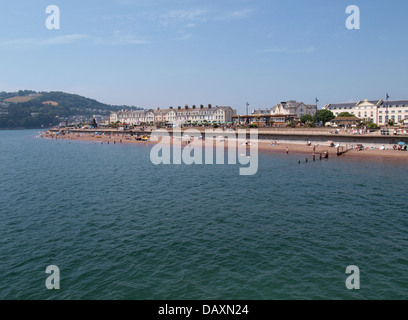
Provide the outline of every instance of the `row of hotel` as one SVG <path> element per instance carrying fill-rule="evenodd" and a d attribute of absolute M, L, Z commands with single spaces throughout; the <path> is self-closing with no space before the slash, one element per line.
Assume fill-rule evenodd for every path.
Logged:
<path fill-rule="evenodd" d="M 218 106 L 212 107 L 212 105 L 189 106 L 165 109 L 133 110 L 124 110 L 117 112 L 113 112 L 110 116 L 109 123 L 124 123 L 130 125 L 153 124 L 165 124 L 180 125 L 194 123 L 211 123 L 226 124 L 231 123 L 242 124 L 246 123 L 257 124 L 261 126 L 266 125 L 281 126 L 291 122 L 296 122 L 304 115 L 309 114 L 313 116 L 317 111 L 317 105 L 310 105 L 292 100 L 286 102 L 282 102 L 269 109 L 260 109 L 254 110 L 248 115 L 237 115 L 237 111 L 228 106 Z M 360 120 L 378 124 L 382 126 L 388 123 L 388 120 L 393 120 L 394 123 L 399 123 L 404 121 L 408 122 L 408 100 L 392 101 L 381 100 L 362 100 L 355 103 L 349 103 L 329 104 L 324 106 L 323 109 L 330 110 L 336 116 L 343 112 L 347 112 L 353 115 Z"/>
<path fill-rule="evenodd" d="M 179 125 L 191 123 L 212 123 L 214 122 L 222 124 L 231 122 L 233 117 L 236 115 L 236 110 L 234 110 L 230 107 L 226 106 L 215 106 L 209 105 L 205 108 L 203 104 L 198 107 L 186 105 L 184 108 L 181 107 L 165 109 L 133 110 L 124 110 L 111 113 L 109 121 L 113 123 L 119 122 L 131 125 L 149 124 L 153 123 L 160 124 L 175 124 Z"/>

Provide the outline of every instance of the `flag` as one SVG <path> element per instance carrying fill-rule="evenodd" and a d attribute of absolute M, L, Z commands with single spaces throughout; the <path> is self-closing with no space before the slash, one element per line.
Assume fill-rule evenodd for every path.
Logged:
<path fill-rule="evenodd" d="M 386 95 L 386 99 L 387 101 L 390 97 L 388 93 Z"/>
<path fill-rule="evenodd" d="M 319 101 L 318 98 L 316 98 L 316 105 Z"/>
<path fill-rule="evenodd" d="M 247 101 L 246 103 L 246 107 L 249 107 L 249 103 Z"/>

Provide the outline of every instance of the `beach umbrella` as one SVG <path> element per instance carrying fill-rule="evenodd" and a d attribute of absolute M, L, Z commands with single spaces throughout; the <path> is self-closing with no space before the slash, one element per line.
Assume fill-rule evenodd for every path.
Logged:
<path fill-rule="evenodd" d="M 407 144 L 404 142 L 399 142 L 398 145 L 402 146 L 406 146 Z"/>

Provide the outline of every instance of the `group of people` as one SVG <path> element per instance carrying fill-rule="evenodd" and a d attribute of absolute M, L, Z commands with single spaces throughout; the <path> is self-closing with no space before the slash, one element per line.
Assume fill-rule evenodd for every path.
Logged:
<path fill-rule="evenodd" d="M 402 145 L 398 144 L 400 145 L 395 145 L 393 146 L 393 150 L 403 151 L 407 151 L 407 145 Z"/>

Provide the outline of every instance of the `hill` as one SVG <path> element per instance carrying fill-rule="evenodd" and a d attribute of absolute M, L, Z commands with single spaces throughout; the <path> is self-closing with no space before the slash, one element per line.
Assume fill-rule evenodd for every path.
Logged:
<path fill-rule="evenodd" d="M 88 119 L 95 115 L 108 116 L 111 112 L 126 108 L 141 109 L 136 107 L 124 106 L 118 106 L 106 104 L 79 95 L 62 92 L 37 92 L 30 90 L 21 90 L 17 92 L 0 92 L 0 129 L 11 128 L 36 128 L 53 126 L 65 121 L 65 119 L 70 119 L 74 117 L 81 119 Z"/>

